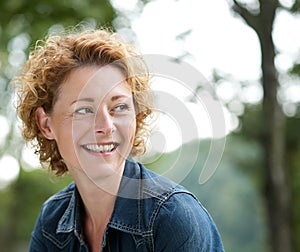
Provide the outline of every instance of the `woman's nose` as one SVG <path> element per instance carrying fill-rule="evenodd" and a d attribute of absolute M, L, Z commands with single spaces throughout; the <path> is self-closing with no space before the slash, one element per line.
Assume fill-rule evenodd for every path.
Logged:
<path fill-rule="evenodd" d="M 113 119 L 112 115 L 110 115 L 109 111 L 108 111 L 105 109 L 100 109 L 100 107 L 96 114 L 95 123 L 95 132 L 101 134 L 105 135 L 109 135 L 113 132 L 114 128 Z"/>

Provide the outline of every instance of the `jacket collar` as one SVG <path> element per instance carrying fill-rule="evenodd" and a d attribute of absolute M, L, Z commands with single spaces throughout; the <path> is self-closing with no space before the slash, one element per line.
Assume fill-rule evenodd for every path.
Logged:
<path fill-rule="evenodd" d="M 152 222 L 153 212 L 158 209 L 159 205 L 163 202 L 176 190 L 177 184 L 159 175 L 148 170 L 142 165 L 129 158 L 126 162 L 123 177 L 121 182 L 117 199 L 115 205 L 111 220 L 109 224 L 110 227 L 134 234 L 141 234 L 149 231 L 151 220 Z"/>
<path fill-rule="evenodd" d="M 135 234 L 140 234 L 142 229 L 141 224 L 141 200 L 142 194 L 141 187 L 141 172 L 140 168 L 136 162 L 131 159 L 126 159 L 125 167 L 117 198 L 115 204 L 113 213 L 110 221 L 108 225 L 110 227 L 128 232 Z"/>
<path fill-rule="evenodd" d="M 110 223 L 108 225 L 117 229 L 123 229 L 123 228 L 136 234 L 136 230 L 140 230 L 139 214 L 140 206 L 139 196 L 141 191 L 140 190 L 141 187 L 139 178 L 141 177 L 140 169 L 132 159 L 127 159 L 125 164 L 125 168 L 120 186 L 119 192 L 111 219 Z M 74 182 L 66 189 L 73 192 L 70 197 L 69 203 L 64 213 L 60 219 L 58 223 L 57 229 L 57 233 L 66 233 L 71 232 L 75 230 L 80 234 L 80 216 L 83 210 L 83 204 L 80 195 L 76 186 Z"/>
<path fill-rule="evenodd" d="M 150 222 L 150 216 L 158 203 L 163 201 L 168 198 L 176 186 L 176 184 L 146 169 L 140 164 L 129 158 L 126 160 L 125 167 L 117 198 L 115 204 L 112 216 L 108 226 L 120 230 L 134 234 L 140 234 L 146 231 L 149 223 L 145 223 L 146 220 Z M 70 199 L 68 207 L 59 221 L 57 229 L 57 232 L 66 233 L 75 230 L 80 234 L 80 216 L 82 212 L 83 204 L 79 193 L 74 183 L 72 183 L 68 189 L 74 191 Z M 144 214 L 149 215 L 149 218 L 145 218 Z"/>
<path fill-rule="evenodd" d="M 81 198 L 77 189 L 74 182 L 72 182 L 70 186 L 66 189 L 73 192 L 70 199 L 68 206 L 65 211 L 58 223 L 57 229 L 57 233 L 66 233 L 75 230 L 79 231 L 80 229 L 80 215 L 82 211 L 81 209 L 82 207 L 82 203 Z"/>

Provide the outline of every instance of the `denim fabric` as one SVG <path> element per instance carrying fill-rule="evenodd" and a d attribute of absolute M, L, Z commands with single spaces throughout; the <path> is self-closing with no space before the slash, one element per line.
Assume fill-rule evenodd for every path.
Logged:
<path fill-rule="evenodd" d="M 203 251 L 207 252 L 214 251 L 224 251 L 221 239 L 217 229 L 209 214 L 194 196 L 184 188 L 148 170 L 142 165 L 128 158 L 126 163 L 122 180 L 112 216 L 110 221 L 106 228 L 102 242 L 102 251 L 124 251 L 128 252 L 163 251 L 167 252 L 176 251 Z M 80 217 L 84 207 L 74 182 L 71 185 L 48 199 L 43 205 L 31 238 L 29 252 L 41 252 L 45 251 L 54 252 L 59 251 L 63 252 L 88 251 L 87 246 L 81 235 L 81 224 Z"/>

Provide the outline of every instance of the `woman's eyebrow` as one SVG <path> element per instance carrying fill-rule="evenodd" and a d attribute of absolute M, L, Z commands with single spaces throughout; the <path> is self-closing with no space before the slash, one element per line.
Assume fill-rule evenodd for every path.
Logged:
<path fill-rule="evenodd" d="M 94 99 L 92 98 L 81 98 L 77 99 L 72 102 L 71 101 L 71 105 L 77 102 L 82 102 L 80 101 L 89 102 L 94 102 Z"/>
<path fill-rule="evenodd" d="M 111 97 L 111 101 L 114 101 L 119 99 L 126 98 L 127 99 L 131 97 L 132 96 L 124 95 L 116 95 Z"/>

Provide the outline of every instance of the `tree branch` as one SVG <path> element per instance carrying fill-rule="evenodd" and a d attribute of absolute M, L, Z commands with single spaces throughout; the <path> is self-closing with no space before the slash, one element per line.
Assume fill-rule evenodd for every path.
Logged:
<path fill-rule="evenodd" d="M 256 21 L 259 19 L 259 15 L 261 14 L 255 15 L 253 14 L 245 7 L 236 0 L 233 0 L 234 6 L 233 4 L 232 10 L 236 13 L 241 17 L 242 17 L 245 22 L 252 28 L 255 30 L 257 30 L 258 26 L 258 22 Z"/>

